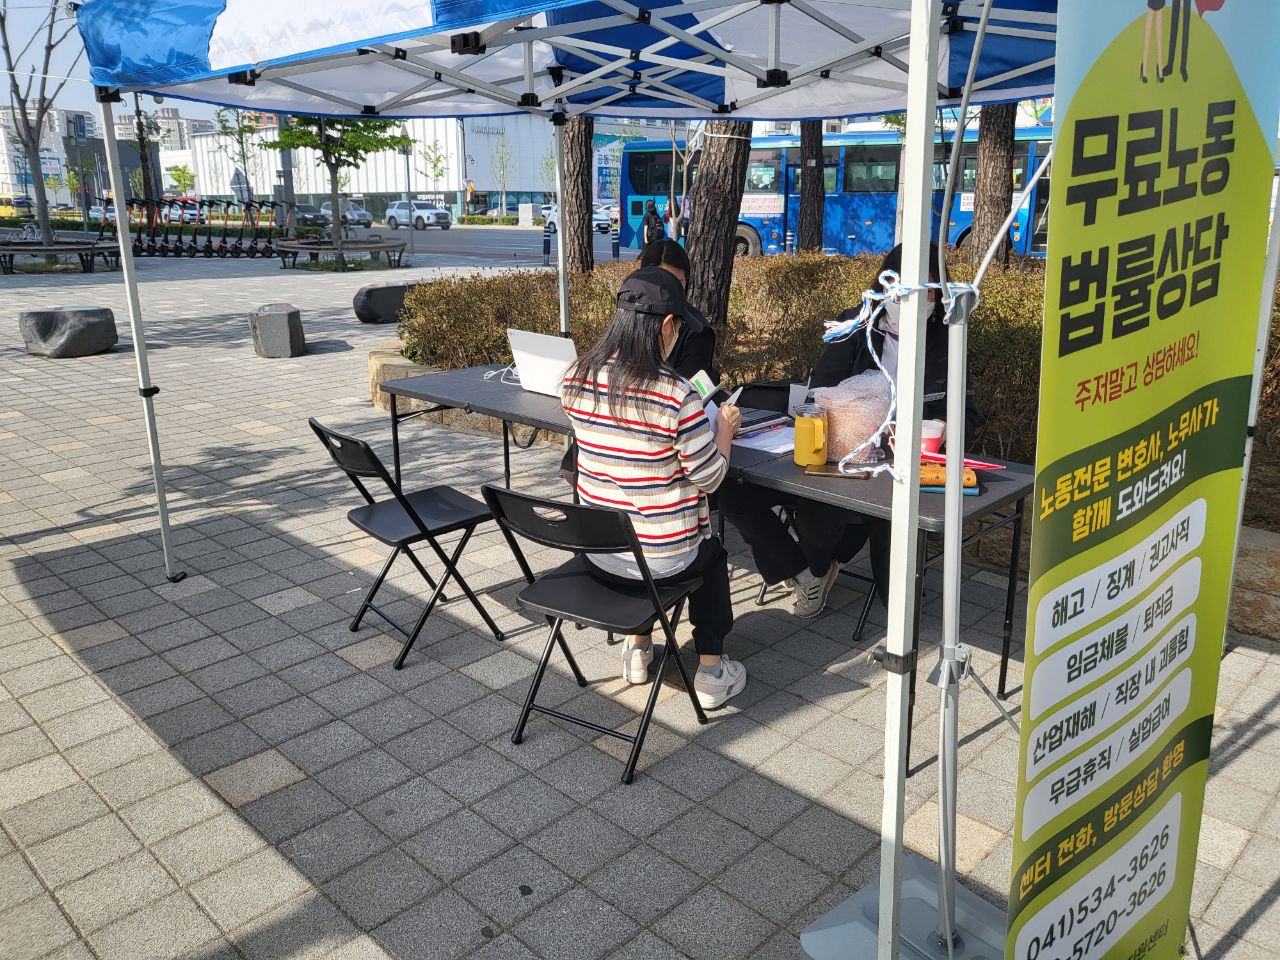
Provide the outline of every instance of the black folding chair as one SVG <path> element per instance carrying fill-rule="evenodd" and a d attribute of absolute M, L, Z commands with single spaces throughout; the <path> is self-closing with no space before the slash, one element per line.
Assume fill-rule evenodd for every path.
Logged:
<path fill-rule="evenodd" d="M 680 656 L 674 629 L 688 595 L 700 585 L 697 578 L 661 588 L 655 584 L 627 514 L 607 508 L 559 502 L 487 484 L 481 490 L 528 583 L 516 599 L 521 607 L 544 616 L 549 625 L 548 638 L 511 740 L 520 744 L 531 712 L 536 711 L 633 744 L 621 781 L 631 783 L 668 662 L 674 661 L 700 724 L 708 722 Z M 554 647 L 560 646 L 580 687 L 588 685 L 561 632 L 566 620 L 620 634 L 646 634 L 659 622 L 666 639 L 658 656 L 647 701 L 634 737 L 539 704 L 535 700 Z M 633 557 L 643 577 L 632 587 L 604 582 L 589 572 L 587 554 L 629 554 Z M 572 553 L 574 558 L 536 579 L 516 539 L 516 534 L 544 547 Z"/>
<path fill-rule="evenodd" d="M 457 562 L 477 526 L 494 518 L 486 505 L 447 486 L 435 486 L 406 494 L 391 476 L 370 446 L 360 439 L 337 433 L 310 417 L 309 424 L 340 469 L 346 473 L 367 503 L 348 512 L 352 525 L 394 549 L 349 625 L 352 632 L 357 631 L 366 611 L 373 611 L 406 638 L 394 665 L 399 670 L 437 602 L 444 600 L 444 587 L 451 578 L 456 581 L 498 641 L 505 638 L 457 568 Z M 413 628 L 407 631 L 372 602 L 401 552 L 406 555 L 431 588 L 432 594 Z M 410 547 L 425 541 L 441 561 L 445 571 L 438 585 Z M 362 480 L 381 479 L 393 497 L 376 501 Z M 462 533 L 450 557 L 441 547 L 438 538 L 457 532 Z"/>

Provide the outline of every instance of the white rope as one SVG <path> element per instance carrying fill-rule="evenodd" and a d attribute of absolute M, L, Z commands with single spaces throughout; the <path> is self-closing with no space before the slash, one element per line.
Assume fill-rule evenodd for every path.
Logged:
<path fill-rule="evenodd" d="M 890 461 L 874 464 L 851 463 L 852 458 L 880 443 L 883 435 L 896 418 L 897 406 L 897 389 L 895 379 L 884 366 L 871 336 L 877 322 L 889 303 L 901 304 L 909 296 L 930 290 L 941 290 L 948 298 L 943 320 L 944 325 L 952 323 L 952 316 L 958 296 L 972 296 L 971 312 L 980 299 L 977 288 L 969 283 L 940 283 L 932 282 L 908 285 L 902 283 L 896 271 L 886 270 L 877 277 L 881 290 L 864 290 L 858 315 L 848 320 L 827 321 L 823 338 L 824 344 L 843 341 L 861 329 L 865 332 L 868 349 L 875 365 L 884 377 L 889 387 L 890 401 L 884 420 L 876 431 L 842 458 L 837 467 L 845 475 L 873 476 L 888 472 L 896 483 L 903 481 L 903 476 Z"/>

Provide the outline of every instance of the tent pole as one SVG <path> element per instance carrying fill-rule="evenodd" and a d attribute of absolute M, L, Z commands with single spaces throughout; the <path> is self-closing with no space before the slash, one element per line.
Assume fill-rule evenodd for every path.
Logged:
<path fill-rule="evenodd" d="M 1247 492 L 1263 375 L 1270 336 L 1271 322 L 1277 282 L 1277 274 L 1280 269 L 1280 215 L 1276 215 L 1279 211 L 1274 211 L 1270 227 L 1263 281 L 1258 332 L 1256 341 L 1254 370 L 1252 384 L 1243 461 L 1242 486 L 1236 526 L 1236 543 L 1232 566 L 1229 575 L 1228 598 L 1231 598 L 1234 586 L 1236 565 L 1239 555 L 1245 498 Z"/>
<path fill-rule="evenodd" d="M 567 118 L 563 112 L 553 114 L 553 131 L 556 163 L 555 176 L 557 217 L 556 256 L 558 275 L 560 334 L 565 337 L 570 336 L 569 313 L 569 288 L 567 266 L 567 253 L 564 234 L 566 220 L 564 182 L 565 184 L 565 167 L 563 143 L 563 132 Z"/>
<path fill-rule="evenodd" d="M 878 949 L 878 960 L 896 960 L 899 952 L 900 907 L 906 752 L 910 732 L 907 722 L 911 675 L 910 658 L 915 650 L 917 570 L 919 497 L 919 455 L 921 425 L 925 327 L 929 308 L 928 296 L 917 294 L 907 297 L 902 306 L 898 372 L 897 448 L 905 453 L 897 463 L 900 479 L 893 488 L 889 594 L 885 663 L 887 671 L 884 794 L 882 814 Z M 911 286 L 928 280 L 934 131 L 940 39 L 936 21 L 937 5 L 933 0 L 912 0 L 904 164 L 904 178 L 902 282 Z"/>
<path fill-rule="evenodd" d="M 121 269 L 125 285 L 138 382 L 138 391 L 142 399 L 159 523 L 159 529 L 166 576 L 170 582 L 177 582 L 185 577 L 185 572 L 175 570 L 170 543 L 168 509 L 153 399 L 159 388 L 153 386 L 150 379 L 147 349 L 140 306 L 136 272 L 132 254 L 126 186 L 122 171 L 110 102 L 104 99 L 100 104 L 109 177 L 115 212 Z"/>

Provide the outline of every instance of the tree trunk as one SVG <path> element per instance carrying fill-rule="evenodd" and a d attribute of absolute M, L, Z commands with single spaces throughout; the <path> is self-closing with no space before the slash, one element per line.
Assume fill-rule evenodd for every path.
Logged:
<path fill-rule="evenodd" d="M 42 173 L 41 163 L 38 146 L 23 140 L 22 145 L 30 173 L 37 222 L 43 244 L 51 245 L 54 240 L 49 211 L 46 187 Z"/>
<path fill-rule="evenodd" d="M 134 93 L 135 111 L 135 133 L 138 150 L 143 189 L 142 194 L 144 199 L 149 201 L 157 198 L 154 191 L 150 165 L 149 138 L 148 139 L 146 120 L 141 109 L 138 95 Z"/>
<path fill-rule="evenodd" d="M 825 174 L 822 141 L 822 120 L 806 120 L 801 122 L 801 135 L 800 162 L 801 166 L 799 212 L 796 234 L 796 245 L 798 250 L 821 250 L 823 245 L 825 193 Z"/>
<path fill-rule="evenodd" d="M 1012 207 L 1013 193 L 1012 173 L 1015 141 L 1016 103 L 988 105 L 981 107 L 975 187 L 973 229 L 964 247 L 972 259 L 980 260 L 995 239 Z M 1002 256 L 1007 249 L 1007 237 L 997 255 Z"/>
<path fill-rule="evenodd" d="M 343 229 L 341 221 L 342 215 L 340 206 L 339 183 L 339 175 L 340 171 L 338 165 L 327 165 L 330 176 L 331 234 L 335 251 L 335 260 L 338 272 L 345 272 L 346 266 L 343 251 Z"/>
<path fill-rule="evenodd" d="M 593 158 L 593 117 L 578 115 L 569 118 L 561 131 L 564 168 L 564 195 L 560 200 L 560 242 L 565 243 L 567 269 L 571 272 L 583 273 L 591 271 L 594 264 L 593 241 L 592 182 Z"/>
<path fill-rule="evenodd" d="M 688 291 L 690 300 L 701 309 L 712 323 L 722 325 L 726 318 L 738 220 L 750 150 L 751 125 L 749 121 L 718 120 L 706 122 L 706 137 L 689 202 L 691 215 L 686 244 L 691 264 Z"/>

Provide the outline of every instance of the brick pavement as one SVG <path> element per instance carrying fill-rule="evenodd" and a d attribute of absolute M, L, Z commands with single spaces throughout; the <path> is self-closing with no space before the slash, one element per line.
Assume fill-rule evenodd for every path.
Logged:
<path fill-rule="evenodd" d="M 140 414 L 117 275 L 4 278 L 9 298 L 0 325 L 0 959 L 214 957 L 735 958 L 799 957 L 798 931 L 866 881 L 876 866 L 884 715 L 880 674 L 848 640 L 861 593 L 841 585 L 826 616 L 805 625 L 753 601 L 757 580 L 736 540 L 734 587 L 740 617 L 731 646 L 752 672 L 747 693 L 702 729 L 675 690 L 665 689 L 635 785 L 621 786 L 618 745 L 539 717 L 519 748 L 507 739 L 541 639 L 514 609 L 514 565 L 495 531 L 478 534 L 462 566 L 512 639 L 497 645 L 463 602 L 435 614 L 403 672 L 390 669 L 398 645 L 370 618 L 356 635 L 345 625 L 385 554 L 345 523 L 354 494 L 323 456 L 304 422 L 310 415 L 386 446 L 386 421 L 366 400 L 365 353 L 388 332 L 354 321 L 349 295 L 370 277 L 284 274 L 268 265 L 240 264 L 223 273 L 188 264 L 143 264 L 154 377 L 182 583 L 166 584 L 159 562 Z M 1280 928 L 1275 865 L 1280 859 L 1280 679 L 1274 648 L 1234 634 L 1226 657 L 1194 907 L 1203 956 L 1239 960 L 1272 956 Z M 960 862 L 968 886 L 1000 905 L 1008 884 L 1016 740 L 972 687 L 962 699 Z M 125 343 L 106 356 L 52 363 L 22 354 L 15 325 L 21 305 L 98 302 L 116 308 Z M 407 476 L 474 489 L 501 472 L 499 443 L 422 424 L 407 431 Z M 617 726 L 634 720 L 639 698 L 617 679 L 616 653 L 588 630 L 570 638 L 593 687 L 583 692 L 558 669 L 545 688 L 571 710 Z M 907 785 L 907 842 L 929 854 L 935 820 L 935 699 L 922 674 L 914 757 L 920 771 Z M 312 352 L 294 361 L 255 358 L 244 313 L 259 302 L 284 299 L 303 307 Z M 979 670 L 993 680 L 1002 611 L 999 577 L 967 569 L 965 620 Z M 555 475 L 554 452 L 536 449 L 518 458 L 517 486 L 545 488 Z M 409 568 L 392 579 L 393 613 L 412 618 L 423 593 Z M 923 633 L 939 637 L 937 582 L 930 576 Z"/>

